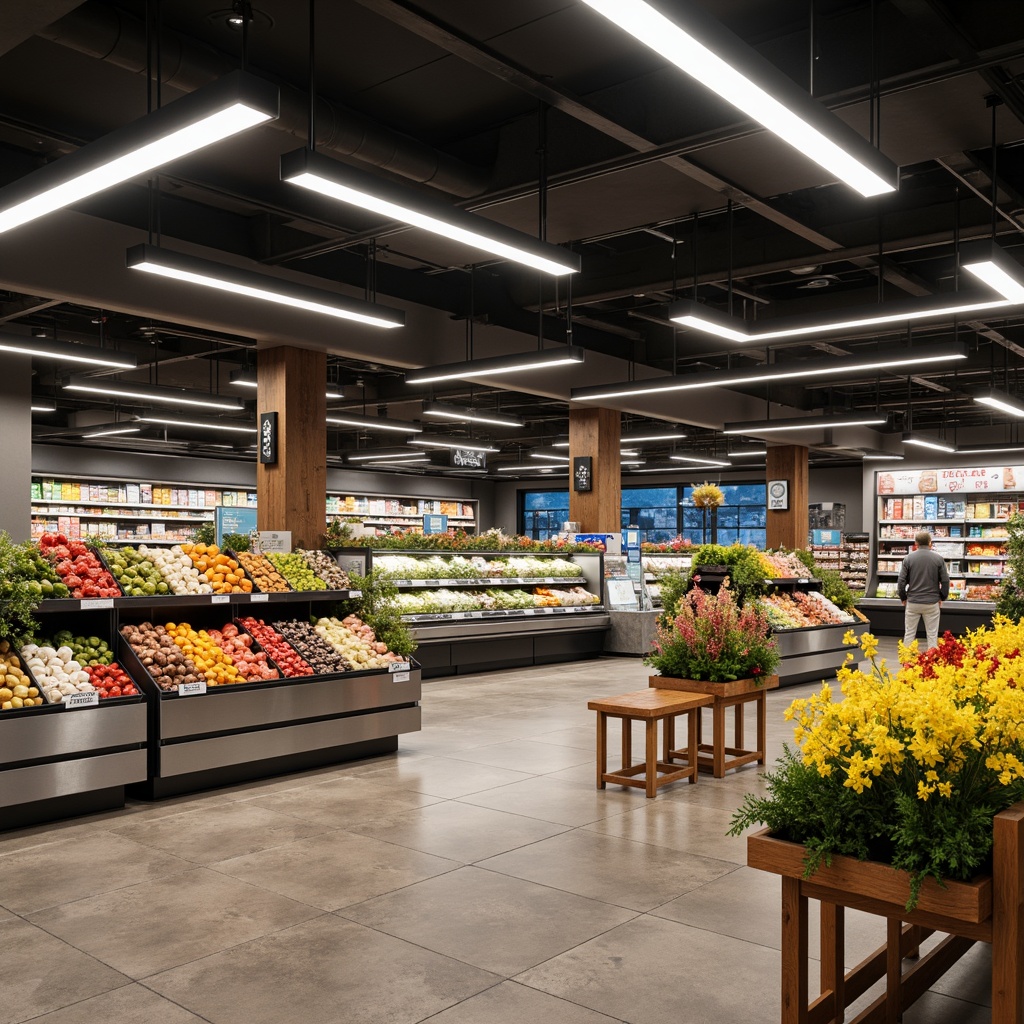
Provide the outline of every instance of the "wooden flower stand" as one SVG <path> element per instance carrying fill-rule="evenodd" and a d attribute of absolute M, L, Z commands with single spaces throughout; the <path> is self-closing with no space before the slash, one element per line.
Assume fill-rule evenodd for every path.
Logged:
<path fill-rule="evenodd" d="M 849 1024 L 896 1024 L 906 1010 L 978 940 L 992 944 L 992 1024 L 1024 1024 L 1024 801 L 994 817 L 994 872 L 965 883 L 949 881 L 942 887 L 927 879 L 914 912 L 904 909 L 909 893 L 909 875 L 884 864 L 837 856 L 805 880 L 803 846 L 775 839 L 765 831 L 748 836 L 747 865 L 782 875 L 782 1024 L 843 1024 L 846 1008 L 883 977 L 886 990 Z M 844 962 L 844 910 L 848 907 L 887 918 L 887 942 L 847 973 Z M 808 1003 L 808 898 L 821 902 L 820 996 Z M 904 972 L 903 959 L 917 955 L 920 943 L 936 930 L 948 936 Z"/>
<path fill-rule="evenodd" d="M 712 744 L 702 742 L 701 718 L 698 714 L 698 765 L 701 770 L 711 771 L 716 778 L 724 777 L 725 772 L 751 762 L 765 763 L 767 721 L 766 692 L 779 686 L 779 675 L 742 679 L 719 683 L 658 675 L 649 677 L 649 686 L 657 688 L 707 694 L 714 698 L 712 709 Z M 744 748 L 744 706 L 751 702 L 756 703 L 757 733 L 755 749 Z M 726 746 L 726 710 L 734 707 L 733 742 L 732 746 Z M 687 751 L 670 751 L 670 758 L 686 761 Z"/>

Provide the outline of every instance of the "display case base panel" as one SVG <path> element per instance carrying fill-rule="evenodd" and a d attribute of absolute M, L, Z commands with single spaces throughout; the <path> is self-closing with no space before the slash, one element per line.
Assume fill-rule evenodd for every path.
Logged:
<path fill-rule="evenodd" d="M 167 778 L 152 778 L 142 785 L 129 788 L 129 795 L 140 799 L 157 800 L 187 793 L 233 785 L 251 780 L 292 774 L 330 765 L 342 764 L 393 753 L 398 750 L 398 735 L 362 741 L 318 750 L 306 751 L 284 756 L 262 759 L 258 761 L 193 772 Z"/>
<path fill-rule="evenodd" d="M 654 610 L 623 610 L 609 610 L 611 626 L 604 643 L 604 652 L 608 654 L 643 656 L 651 651 L 656 634 L 657 618 L 661 612 Z"/>
<path fill-rule="evenodd" d="M 0 811 L 0 833 L 11 830 L 123 808 L 125 804 L 125 785 L 115 785 L 107 788 L 23 803 L 15 806 L 5 807 Z"/>
<path fill-rule="evenodd" d="M 995 604 L 991 602 L 961 602 L 947 601 L 942 604 L 940 619 L 940 635 L 947 630 L 958 637 L 967 631 L 990 625 L 995 612 Z M 857 608 L 869 618 L 872 633 L 881 636 L 904 636 L 904 607 L 898 600 L 881 598 L 864 598 L 857 602 Z M 924 640 L 923 627 L 919 632 L 919 639 Z"/>
<path fill-rule="evenodd" d="M 415 655 L 421 666 L 424 679 L 581 660 L 599 657 L 603 651 L 606 628 L 594 630 L 537 632 L 533 634 L 520 633 L 513 637 L 498 637 L 487 639 L 468 638 L 464 639 L 421 640 Z"/>

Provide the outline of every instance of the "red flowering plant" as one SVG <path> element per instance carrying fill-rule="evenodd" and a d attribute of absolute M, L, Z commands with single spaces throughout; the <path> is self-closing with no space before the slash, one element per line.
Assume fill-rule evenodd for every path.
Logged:
<path fill-rule="evenodd" d="M 664 676 L 715 682 L 724 682 L 744 678 L 762 679 L 772 674 L 779 663 L 778 645 L 765 612 L 753 604 L 738 606 L 726 580 L 714 596 L 696 585 L 680 602 L 673 619 L 659 624 L 653 649 L 643 661 Z"/>

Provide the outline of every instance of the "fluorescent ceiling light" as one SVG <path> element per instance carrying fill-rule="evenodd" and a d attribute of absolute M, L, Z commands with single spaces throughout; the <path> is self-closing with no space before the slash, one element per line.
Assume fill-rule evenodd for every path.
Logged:
<path fill-rule="evenodd" d="M 904 461 L 904 456 L 896 453 L 879 450 L 864 450 L 862 456 L 864 461 Z"/>
<path fill-rule="evenodd" d="M 424 436 L 414 438 L 407 443 L 429 447 L 464 450 L 482 452 L 497 452 L 501 450 L 487 443 L 473 440 L 459 440 L 442 437 L 428 437 Z"/>
<path fill-rule="evenodd" d="M 295 184 L 328 197 L 459 242 L 481 251 L 554 275 L 564 275 L 580 271 L 580 259 L 578 255 L 470 212 L 464 211 L 406 186 L 387 181 L 376 175 L 344 165 L 304 148 L 282 156 L 280 166 L 280 180 Z"/>
<path fill-rule="evenodd" d="M 1007 251 L 991 240 L 981 240 L 963 244 L 960 253 L 960 267 L 1002 295 L 1009 301 L 1016 304 L 1024 304 L 1024 269 Z"/>
<path fill-rule="evenodd" d="M 881 426 L 889 424 L 888 414 L 876 412 L 864 413 L 832 414 L 826 415 L 728 423 L 724 424 L 723 433 L 729 435 L 828 429 L 835 427 L 860 426 Z"/>
<path fill-rule="evenodd" d="M 669 427 L 658 427 L 654 426 L 624 433 L 620 436 L 620 444 L 637 444 L 646 442 L 667 441 L 672 441 L 685 438 L 686 434 L 680 430 Z"/>
<path fill-rule="evenodd" d="M 67 206 L 255 126 L 279 117 L 279 91 L 275 85 L 241 71 L 233 71 L 215 82 L 177 100 L 53 162 L 0 190 L 0 232 L 6 231 Z"/>
<path fill-rule="evenodd" d="M 411 452 L 407 449 L 382 449 L 378 451 L 368 450 L 351 453 L 344 458 L 349 463 L 355 462 L 401 460 L 416 457 L 421 457 L 421 453 Z"/>
<path fill-rule="evenodd" d="M 231 372 L 229 379 L 230 383 L 234 385 L 249 388 L 258 388 L 258 380 L 256 371 L 252 369 L 238 369 Z"/>
<path fill-rule="evenodd" d="M 620 459 L 620 466 L 642 466 L 646 464 L 646 459 L 633 457 L 633 458 Z"/>
<path fill-rule="evenodd" d="M 333 413 L 325 420 L 328 424 L 336 426 L 346 426 L 364 429 L 405 434 L 409 435 L 423 432 L 421 427 L 411 422 L 389 419 L 382 417 L 375 417 L 346 413 Z"/>
<path fill-rule="evenodd" d="M 555 348 L 507 355 L 425 368 L 419 371 L 412 371 L 406 378 L 406 383 L 413 385 L 431 383 L 448 380 L 458 380 L 538 369 L 543 369 L 584 362 L 585 350 L 579 346 L 562 346 Z"/>
<path fill-rule="evenodd" d="M 630 469 L 629 472 L 642 473 L 670 473 L 679 474 L 687 472 L 684 467 L 657 467 Z"/>
<path fill-rule="evenodd" d="M 99 430 L 81 435 L 84 438 L 93 438 L 134 433 L 141 432 L 141 427 L 118 427 Z"/>
<path fill-rule="evenodd" d="M 890 348 L 867 355 L 852 355 L 847 357 L 774 363 L 735 370 L 724 369 L 707 372 L 683 374 L 573 389 L 570 396 L 573 401 L 591 401 L 644 394 L 691 390 L 832 375 L 848 375 L 906 366 L 918 367 L 917 372 L 933 364 L 967 359 L 967 350 L 961 342 L 904 348 Z"/>
<path fill-rule="evenodd" d="M 401 460 L 367 462 L 364 464 L 365 468 L 388 468 L 392 467 L 397 468 L 406 465 L 428 463 L 430 462 L 430 456 L 426 454 L 417 456 L 413 455 Z"/>
<path fill-rule="evenodd" d="M 929 435 L 912 432 L 905 432 L 902 437 L 903 443 L 938 451 L 946 453 L 953 453 L 957 452 L 957 447 L 953 444 L 947 442 L 943 439 Z"/>
<path fill-rule="evenodd" d="M 984 405 L 1017 418 L 1024 418 L 1024 403 L 1004 392 L 994 389 L 990 389 L 973 395 L 974 402 Z"/>
<path fill-rule="evenodd" d="M 423 410 L 423 415 L 435 418 L 460 422 L 475 422 L 498 426 L 513 427 L 525 427 L 525 421 L 518 417 L 474 408 L 456 406 L 434 402 L 424 403 Z"/>
<path fill-rule="evenodd" d="M 5 352 L 39 358 L 53 359 L 62 362 L 70 362 L 96 366 L 124 369 L 133 369 L 137 367 L 137 361 L 134 356 L 107 349 L 96 348 L 86 345 L 7 334 L 2 334 L 0 338 L 0 352 Z"/>
<path fill-rule="evenodd" d="M 56 407 L 55 403 L 46 403 L 33 400 L 30 408 L 32 412 L 47 413 L 51 413 L 56 411 Z"/>
<path fill-rule="evenodd" d="M 728 467 L 732 464 L 727 461 L 706 456 L 695 456 L 674 454 L 669 456 L 669 460 L 704 466 L 721 467 Z"/>
<path fill-rule="evenodd" d="M 210 287 L 236 295 L 248 297 L 377 327 L 392 328 L 404 326 L 405 316 L 401 311 L 348 297 L 322 289 L 288 281 L 268 275 L 175 252 L 146 244 L 140 244 L 127 249 L 126 267 L 184 282 Z"/>
<path fill-rule="evenodd" d="M 224 432 L 247 434 L 253 434 L 257 432 L 257 424 L 244 425 L 240 424 L 236 425 L 214 421 L 199 421 L 155 415 L 141 415 L 135 418 L 141 422 L 154 423 L 167 426 L 177 426 L 189 428 L 208 429 Z"/>
<path fill-rule="evenodd" d="M 995 454 L 1000 453 L 1024 451 L 1024 445 L 1011 443 L 979 446 L 957 446 L 957 454 Z"/>
<path fill-rule="evenodd" d="M 136 399 L 144 403 L 162 403 L 237 412 L 245 410 L 245 404 L 240 400 L 202 392 L 138 383 L 111 381 L 100 378 L 72 377 L 62 388 L 67 391 L 95 394 L 116 398 L 120 397 Z"/>
<path fill-rule="evenodd" d="M 570 457 L 562 455 L 558 453 L 541 451 L 537 450 L 530 453 L 530 458 L 557 462 L 566 464 L 570 462 Z"/>
<path fill-rule="evenodd" d="M 767 449 L 760 449 L 753 448 L 747 449 L 728 450 L 726 455 L 730 458 L 765 457 L 767 453 Z"/>
<path fill-rule="evenodd" d="M 643 0 L 583 0 L 587 4 L 829 172 L 866 197 L 895 191 L 898 169 L 858 134 L 759 54 L 694 3 L 673 0 L 670 18 Z"/>
<path fill-rule="evenodd" d="M 344 398 L 343 394 L 335 389 L 328 387 L 325 395 L 328 400 L 338 400 Z"/>

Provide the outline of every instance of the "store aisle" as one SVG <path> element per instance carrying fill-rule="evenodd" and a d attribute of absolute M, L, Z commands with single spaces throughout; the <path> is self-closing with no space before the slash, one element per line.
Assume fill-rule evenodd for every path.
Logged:
<path fill-rule="evenodd" d="M 779 1019 L 778 879 L 745 868 L 745 841 L 724 835 L 745 792 L 764 788 L 760 773 L 749 767 L 725 779 L 669 786 L 648 802 L 641 791 L 594 787 L 594 718 L 585 701 L 646 686 L 647 670 L 637 661 L 610 659 L 425 683 L 423 733 L 401 738 L 399 753 L 363 763 L 239 786 L 0 836 L 0 947 L 4 952 L 0 1023 L 102 1024 L 415 1024 L 599 1024 L 615 1020 L 639 1024 L 771 1024 Z M 978 947 L 905 1017 L 908 1022 L 972 1024 L 988 1020 L 988 947 Z M 852 913 L 846 955 L 851 966 L 884 938 L 884 923 Z M 768 700 L 771 758 L 792 734 L 782 711 L 807 686 L 773 692 Z"/>

